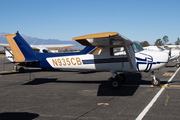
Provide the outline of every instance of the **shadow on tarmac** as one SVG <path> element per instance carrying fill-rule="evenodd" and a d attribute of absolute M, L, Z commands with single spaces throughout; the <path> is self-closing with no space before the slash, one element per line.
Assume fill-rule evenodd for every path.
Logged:
<path fill-rule="evenodd" d="M 35 78 L 35 79 L 24 84 L 22 85 L 38 85 L 48 83 L 56 83 L 60 81 L 57 81 L 57 78 Z"/>
<path fill-rule="evenodd" d="M 125 73 L 126 78 L 126 82 L 119 88 L 121 89 L 116 90 L 112 90 L 110 86 L 110 81 L 104 80 L 93 81 L 81 80 L 82 81 L 75 80 L 71 81 L 63 80 L 58 80 L 58 78 L 36 78 L 31 81 L 28 82 L 23 84 L 24 85 L 37 85 L 49 83 L 67 83 L 84 84 L 100 84 L 97 92 L 97 96 L 130 96 L 134 95 L 134 94 L 141 84 L 142 85 L 151 85 L 151 80 L 149 81 L 140 79 L 142 78 L 142 77 L 140 73 Z M 165 84 L 168 82 L 166 81 L 161 81 L 161 84 Z"/>
<path fill-rule="evenodd" d="M 24 73 L 20 73 L 19 71 L 14 72 L 10 71 L 6 72 L 0 72 L 0 75 L 6 75 L 15 74 L 19 74 L 32 73 L 43 72 L 41 71 L 46 72 L 79 72 L 76 70 L 66 70 L 56 69 L 50 68 L 46 70 L 36 69 L 29 69 L 25 70 L 25 72 Z"/>
<path fill-rule="evenodd" d="M 62 80 L 58 80 L 58 78 L 36 78 L 31 81 L 28 82 L 22 85 L 37 85 L 49 83 L 67 83 L 84 84 L 100 84 L 97 92 L 97 96 L 130 96 L 134 95 L 134 94 L 141 84 L 142 85 L 151 85 L 151 81 L 143 80 L 141 79 L 142 77 L 140 73 L 135 73 L 133 74 L 129 73 L 125 73 L 126 78 L 126 82 L 123 84 L 122 85 L 120 89 L 116 90 L 112 90 L 110 86 L 110 81 L 105 80 L 91 81 L 84 80 L 83 82 L 82 80 L 80 81 L 76 80 L 72 81 Z M 168 81 L 161 81 L 161 84 L 164 84 Z"/>
<path fill-rule="evenodd" d="M 34 113 L 22 112 L 3 112 L 5 113 L 0 113 L 0 120 L 33 120 L 35 118 L 39 117 L 39 115 Z"/>
<path fill-rule="evenodd" d="M 110 87 L 110 81 L 102 81 L 104 80 L 100 81 L 66 81 L 60 80 L 62 81 L 57 81 L 57 78 L 48 78 L 50 79 L 44 78 L 35 78 L 35 79 L 24 84 L 22 85 L 38 85 L 48 83 L 68 83 L 83 84 L 100 84 L 97 92 L 97 96 L 132 96 L 135 92 L 139 86 L 139 83 L 137 86 L 137 83 L 134 87 L 134 85 L 127 86 L 123 86 L 127 84 L 127 83 L 122 85 L 120 89 L 116 90 L 112 90 Z"/>

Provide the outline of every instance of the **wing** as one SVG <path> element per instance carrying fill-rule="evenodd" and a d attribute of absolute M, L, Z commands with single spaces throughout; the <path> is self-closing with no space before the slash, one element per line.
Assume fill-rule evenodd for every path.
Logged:
<path fill-rule="evenodd" d="M 118 34 L 120 33 L 114 32 L 105 32 L 103 33 L 99 33 L 86 35 L 73 38 L 71 39 L 74 40 L 75 40 L 81 44 L 87 46 L 124 46 L 128 44 L 132 44 L 132 41 L 120 35 Z"/>
<path fill-rule="evenodd" d="M 0 47 L 9 47 L 9 44 L 0 43 Z"/>
<path fill-rule="evenodd" d="M 57 44 L 55 45 L 32 45 L 30 46 L 34 49 L 46 48 L 47 49 L 63 49 L 71 47 L 76 47 L 76 45 L 70 44 Z M 0 43 L 0 47 L 9 47 L 9 44 Z"/>
<path fill-rule="evenodd" d="M 53 45 L 32 45 L 30 46 L 34 49 L 39 49 L 43 48 L 50 49 L 63 49 L 71 47 L 76 47 L 76 45 L 70 44 L 57 44 Z"/>

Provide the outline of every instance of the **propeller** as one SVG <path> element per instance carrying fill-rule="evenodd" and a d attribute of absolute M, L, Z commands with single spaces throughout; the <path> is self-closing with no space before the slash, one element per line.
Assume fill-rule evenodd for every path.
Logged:
<path fill-rule="evenodd" d="M 171 58 L 171 48 L 169 48 L 169 55 Z"/>

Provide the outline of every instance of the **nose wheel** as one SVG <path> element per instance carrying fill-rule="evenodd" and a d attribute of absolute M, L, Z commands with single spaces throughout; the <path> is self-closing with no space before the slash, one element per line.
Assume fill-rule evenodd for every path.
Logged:
<path fill-rule="evenodd" d="M 151 72 L 152 82 L 151 80 L 152 85 L 157 86 L 161 85 L 160 84 L 160 79 L 155 77 L 154 71 Z"/>
<path fill-rule="evenodd" d="M 152 85 L 157 86 L 161 85 L 160 84 L 160 80 L 158 78 L 154 79 L 156 80 L 152 79 L 152 82 L 151 80 Z"/>
<path fill-rule="evenodd" d="M 174 66 L 177 68 L 179 68 L 180 67 L 180 63 L 178 63 Z"/>
<path fill-rule="evenodd" d="M 178 63 L 174 66 L 177 68 L 179 68 L 180 66 L 179 59 L 178 61 L 179 57 L 176 61 Z"/>

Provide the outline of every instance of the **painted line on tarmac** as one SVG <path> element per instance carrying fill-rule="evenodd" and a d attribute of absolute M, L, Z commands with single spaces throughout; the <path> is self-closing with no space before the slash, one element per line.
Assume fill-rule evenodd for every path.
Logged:
<path fill-rule="evenodd" d="M 173 74 L 173 72 L 167 72 L 162 75 L 164 76 L 172 76 Z"/>
<path fill-rule="evenodd" d="M 159 91 L 154 97 L 151 101 L 145 108 L 138 116 L 136 119 L 137 120 L 142 120 L 143 118 L 153 105 L 161 94 L 164 90 L 166 88 L 162 87 Z M 164 86 L 167 86 L 172 80 L 175 76 L 179 70 L 180 69 L 179 67 L 176 71 L 171 77 L 168 81 Z"/>

